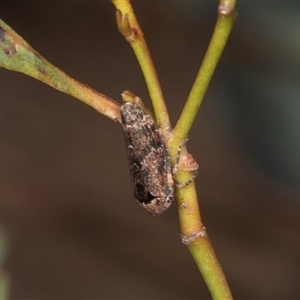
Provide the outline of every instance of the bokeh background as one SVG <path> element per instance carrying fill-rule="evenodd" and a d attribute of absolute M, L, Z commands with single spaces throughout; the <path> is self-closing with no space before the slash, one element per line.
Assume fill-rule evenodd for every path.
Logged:
<path fill-rule="evenodd" d="M 179 238 L 179 226 L 175 205 L 162 215 L 155 218 L 145 213 L 135 202 L 132 195 L 123 136 L 120 126 L 79 101 L 25 75 L 0 69 L 0 215 L 3 267 L 10 281 L 10 299 L 209 299 L 210 295 L 189 254 Z M 232 33 L 189 137 L 188 148 L 199 164 L 199 174 L 196 180 L 202 215 L 217 255 L 236 299 L 300 299 L 300 70 L 300 3 L 296 1 L 239 1 L 238 16 Z M 138 95 L 149 105 L 147 90 L 138 65 L 130 47 L 117 31 L 114 5 L 103 1 L 0 1 L 0 17 L 47 59 L 73 77 L 121 103 L 120 93 L 127 88 Z M 175 123 L 191 86 L 212 34 L 217 14 L 217 1 L 137 1 L 133 3 L 159 75 L 172 122 Z"/>

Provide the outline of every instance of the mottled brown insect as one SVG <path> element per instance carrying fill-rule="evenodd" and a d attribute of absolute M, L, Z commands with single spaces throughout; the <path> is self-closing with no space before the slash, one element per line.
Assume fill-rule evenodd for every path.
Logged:
<path fill-rule="evenodd" d="M 122 126 L 124 131 L 127 149 L 131 179 L 134 195 L 138 203 L 147 211 L 153 215 L 157 215 L 169 208 L 173 200 L 174 188 L 174 183 L 172 175 L 172 171 L 168 149 L 159 133 L 156 123 L 141 105 L 133 101 L 125 101 L 121 107 Z"/>

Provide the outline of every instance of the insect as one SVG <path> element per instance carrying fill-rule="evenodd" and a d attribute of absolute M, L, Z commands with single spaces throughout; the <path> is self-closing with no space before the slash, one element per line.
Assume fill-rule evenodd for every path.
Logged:
<path fill-rule="evenodd" d="M 160 134 L 156 124 L 152 117 L 146 111 L 142 106 L 135 101 L 124 101 L 121 107 L 121 111 L 122 125 L 124 132 L 127 149 L 132 186 L 134 195 L 137 201 L 145 210 L 153 215 L 157 215 L 169 208 L 173 200 L 174 188 L 174 183 L 173 179 L 169 153 L 167 148 Z"/>

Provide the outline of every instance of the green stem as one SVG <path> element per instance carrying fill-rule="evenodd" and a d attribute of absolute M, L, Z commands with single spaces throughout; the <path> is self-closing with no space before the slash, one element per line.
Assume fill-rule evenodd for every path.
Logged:
<path fill-rule="evenodd" d="M 20 72 L 35 78 L 47 84 L 60 91 L 71 95 L 92 107 L 102 114 L 114 120 L 120 120 L 120 108 L 119 104 L 103 94 L 97 92 L 86 85 L 81 83 L 70 77 L 62 71 L 50 63 L 37 52 L 21 37 L 0 19 L 0 66 L 10 70 Z"/>
<path fill-rule="evenodd" d="M 220 264 L 219 263 L 209 239 L 202 221 L 194 182 L 184 188 L 176 190 L 176 196 L 182 242 L 186 245 L 204 279 L 213 299 L 227 300 L 232 299 L 231 292 Z M 180 177 L 180 182 L 184 182 L 191 176 L 179 170 L 180 174 L 176 179 Z"/>
<path fill-rule="evenodd" d="M 232 299 L 231 293 L 224 274 L 211 245 L 202 221 L 194 182 L 185 188 L 176 190 L 176 195 L 182 241 L 187 244 L 187 247 L 199 269 L 213 298 L 222 300 L 227 299 Z M 198 73 L 188 98 L 177 123 L 173 131 L 172 139 L 169 144 L 172 161 L 174 162 L 178 145 L 186 138 L 201 104 L 203 98 L 220 57 L 225 46 L 236 16 L 235 7 L 235 2 L 230 0 L 221 0 L 219 7 L 219 14 L 214 33 L 201 67 Z M 186 182 L 192 174 L 185 171 L 184 164 L 186 153 L 186 147 L 183 147 L 181 163 L 184 166 L 179 168 L 175 179 L 180 182 Z"/>
<path fill-rule="evenodd" d="M 152 102 L 156 120 L 160 125 L 161 131 L 163 135 L 168 135 L 170 131 L 171 127 L 167 110 L 164 100 L 162 92 L 154 65 L 141 29 L 139 25 L 132 7 L 129 0 L 110 0 L 115 6 L 117 10 L 117 22 L 119 30 L 130 44 L 140 65 L 149 93 Z"/>
<path fill-rule="evenodd" d="M 199 109 L 208 86 L 224 48 L 232 28 L 236 17 L 235 6 L 235 1 L 231 0 L 222 0 L 219 5 L 219 14 L 213 35 L 201 66 L 195 80 L 188 97 L 180 116 L 173 131 L 172 144 L 177 145 L 187 137 Z"/>
<path fill-rule="evenodd" d="M 222 269 L 216 257 L 213 249 L 209 240 L 207 236 L 200 238 L 192 244 L 187 246 L 188 249 L 196 263 L 204 279 L 213 299 L 216 300 L 228 300 L 233 299 L 225 277 Z"/>

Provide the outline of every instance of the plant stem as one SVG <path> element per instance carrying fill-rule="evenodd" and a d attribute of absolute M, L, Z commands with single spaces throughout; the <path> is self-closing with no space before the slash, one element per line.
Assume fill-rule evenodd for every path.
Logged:
<path fill-rule="evenodd" d="M 188 249 L 199 269 L 213 298 L 222 300 L 227 299 L 232 299 L 231 293 L 224 274 L 211 245 L 201 218 L 196 191 L 194 182 L 185 188 L 176 190 L 176 194 L 181 234 L 183 243 L 187 244 Z M 179 119 L 173 131 L 172 139 L 169 144 L 172 161 L 174 162 L 177 146 L 186 138 L 198 111 L 207 88 L 226 43 L 234 22 L 236 14 L 235 9 L 235 1 L 221 0 L 219 6 L 219 15 L 211 41 L 206 54 Z M 175 179 L 180 182 L 185 182 L 189 179 L 190 173 L 179 167 L 178 172 Z M 182 148 L 182 157 L 186 156 L 186 147 Z"/>
<path fill-rule="evenodd" d="M 13 71 L 17 71 L 28 75 L 42 81 L 47 84 L 60 91 L 71 95 L 85 103 L 91 106 L 100 113 L 114 120 L 120 120 L 120 105 L 108 97 L 102 94 L 97 92 L 86 85 L 75 80 L 50 63 L 37 52 L 21 37 L 0 19 L 0 66 Z"/>
<path fill-rule="evenodd" d="M 177 145 L 181 143 L 187 136 L 197 114 L 210 81 L 223 51 L 234 23 L 236 16 L 235 5 L 235 1 L 231 0 L 221 0 L 219 6 L 219 14 L 213 35 L 210 42 L 209 46 L 195 80 L 188 97 L 180 116 L 173 131 L 172 140 L 171 144 Z"/>
<path fill-rule="evenodd" d="M 211 293 L 213 299 L 232 299 L 231 293 L 220 265 L 216 257 L 209 240 L 202 222 L 194 182 L 184 188 L 180 189 L 176 189 L 176 194 L 182 240 L 186 244 L 188 249 L 195 261 Z M 178 145 L 185 139 L 191 127 L 199 108 L 208 85 L 227 40 L 229 34 L 232 27 L 235 15 L 234 8 L 229 0 L 221 0 L 219 7 L 219 15 L 214 33 L 210 44 L 201 68 L 198 74 L 182 113 L 173 132 L 170 143 L 167 140 L 170 151 L 170 155 L 174 166 Z M 131 5 L 129 0 L 111 0 L 118 10 L 117 15 L 117 22 L 119 30 L 131 45 L 139 62 L 147 84 L 157 120 L 163 128 L 165 134 L 169 131 L 170 127 L 169 120 L 165 105 L 157 77 L 147 46 Z M 181 162 L 176 175 L 176 179 L 180 182 L 187 182 L 191 175 L 184 166 L 184 162 L 187 156 L 186 147 L 182 147 Z"/>
<path fill-rule="evenodd" d="M 149 93 L 152 102 L 156 120 L 160 124 L 160 128 L 163 135 L 168 135 L 170 131 L 171 127 L 167 110 L 160 85 L 158 79 L 146 42 L 143 36 L 143 33 L 139 25 L 132 7 L 129 0 L 110 0 L 115 6 L 117 10 L 117 22 L 119 30 L 130 44 L 140 65 Z"/>

